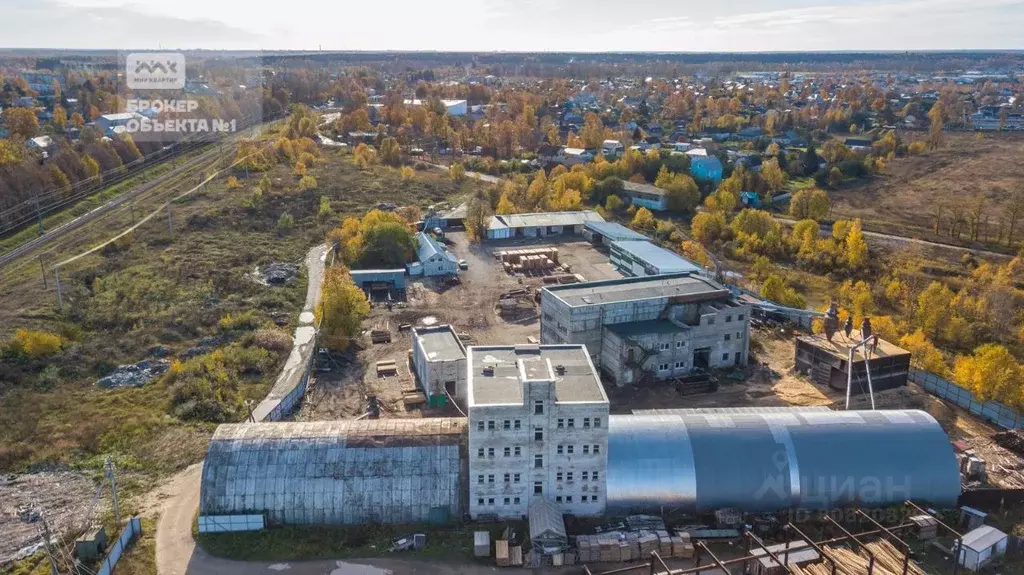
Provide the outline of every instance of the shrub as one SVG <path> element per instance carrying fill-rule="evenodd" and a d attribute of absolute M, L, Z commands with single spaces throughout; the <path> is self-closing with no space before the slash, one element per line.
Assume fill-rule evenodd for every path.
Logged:
<path fill-rule="evenodd" d="M 232 190 L 240 188 L 241 184 L 235 176 L 229 176 L 225 184 L 227 189 Z"/>
<path fill-rule="evenodd" d="M 464 166 L 459 163 L 455 163 L 450 166 L 449 174 L 451 179 L 456 182 L 461 182 L 465 179 L 466 175 L 466 170 Z"/>
<path fill-rule="evenodd" d="M 217 423 L 241 419 L 245 412 L 243 386 L 247 377 L 264 374 L 273 367 L 274 359 L 267 350 L 257 347 L 245 347 L 239 344 L 233 344 L 225 348 L 180 362 L 174 362 L 162 381 L 171 386 L 172 394 L 169 409 L 175 416 L 185 420 L 197 420 Z"/>
<path fill-rule="evenodd" d="M 415 170 L 411 167 L 407 166 L 403 166 L 401 169 L 401 179 L 404 181 L 411 181 L 415 174 Z"/>
<path fill-rule="evenodd" d="M 279 218 L 277 222 L 277 229 L 280 234 L 286 234 L 290 232 L 294 227 L 294 219 L 289 212 L 284 212 Z"/>
<path fill-rule="evenodd" d="M 260 327 L 263 323 L 259 313 L 253 310 L 248 310 L 236 315 L 228 314 L 222 317 L 218 322 L 218 326 L 221 331 L 251 330 Z"/>
<path fill-rule="evenodd" d="M 255 331 L 252 338 L 252 344 L 258 347 L 271 351 L 284 352 L 290 350 L 293 344 L 292 338 L 285 330 L 270 328 Z"/>
<path fill-rule="evenodd" d="M 11 349 L 16 353 L 23 354 L 31 358 L 39 358 L 51 355 L 60 351 L 64 341 L 59 335 L 48 332 L 23 329 L 18 329 L 11 344 Z"/>
<path fill-rule="evenodd" d="M 317 180 L 312 176 L 306 176 L 302 177 L 299 183 L 299 190 L 304 191 L 316 189 L 318 185 Z"/>

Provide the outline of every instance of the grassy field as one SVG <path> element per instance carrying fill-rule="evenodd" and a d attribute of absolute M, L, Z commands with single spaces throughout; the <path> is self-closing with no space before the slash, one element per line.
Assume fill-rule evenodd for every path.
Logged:
<path fill-rule="evenodd" d="M 473 561 L 473 531 L 490 531 L 492 540 L 496 540 L 510 523 L 488 524 L 473 523 L 446 526 L 424 525 L 316 526 L 276 526 L 261 531 L 218 534 L 194 534 L 200 546 L 211 555 L 230 559 L 248 561 L 272 561 L 359 558 L 367 558 L 385 555 L 395 540 L 416 533 L 426 534 L 426 545 L 422 550 L 404 552 L 402 557 L 411 556 L 457 562 Z M 511 523 L 519 535 L 527 532 L 525 522 Z"/>
<path fill-rule="evenodd" d="M 56 464 L 95 469 L 106 455 L 113 455 L 125 471 L 137 473 L 135 490 L 144 492 L 154 479 L 201 460 L 215 423 L 201 417 L 185 417 L 171 405 L 177 391 L 165 378 L 141 388 L 104 390 L 92 384 L 118 365 L 145 359 L 153 346 L 163 346 L 173 356 L 213 337 L 216 351 L 230 354 L 252 349 L 252 330 L 225 331 L 217 322 L 228 314 L 252 313 L 259 325 L 290 332 L 305 295 L 304 274 L 286 287 L 269 288 L 247 278 L 256 266 L 276 261 L 300 263 L 309 248 L 322 241 L 326 231 L 346 215 L 357 215 L 380 202 L 425 206 L 469 192 L 480 182 L 454 183 L 443 174 L 420 172 L 410 181 L 402 181 L 397 169 L 378 167 L 361 172 L 348 156 L 328 155 L 309 171 L 319 181 L 319 189 L 300 192 L 288 166 L 275 166 L 268 175 L 274 186 L 257 208 L 247 207 L 261 174 L 237 174 L 243 187 L 228 191 L 224 175 L 202 191 L 173 206 L 174 233 L 168 233 L 164 218 L 154 218 L 125 240 L 78 261 L 61 271 L 65 310 L 58 311 L 52 284 L 44 291 L 38 273 L 5 278 L 0 290 L 0 343 L 18 328 L 42 329 L 64 335 L 69 341 L 57 355 L 41 359 L 0 362 L 0 472 L 45 468 Z M 263 398 L 288 350 L 271 350 L 256 373 L 243 364 L 232 374 L 231 402 Z M 294 230 L 279 234 L 276 223 L 286 211 L 295 219 Z M 335 213 L 329 218 L 317 218 L 321 195 L 328 198 Z M 224 419 L 239 419 L 243 414 L 229 411 Z M 118 230 L 106 229 L 100 232 L 112 235 Z"/>
<path fill-rule="evenodd" d="M 1024 134 L 986 134 L 980 137 L 972 133 L 946 134 L 946 144 L 941 148 L 916 157 L 900 158 L 888 163 L 883 174 L 869 178 L 849 181 L 830 193 L 834 202 L 833 218 L 860 218 L 869 230 L 974 247 L 997 247 L 1007 251 L 1005 244 L 994 246 L 998 235 L 999 221 L 1007 201 L 1008 193 L 1019 187 L 1024 179 L 1024 167 L 1019 160 L 1024 152 Z M 958 205 L 964 217 L 979 200 L 984 203 L 983 219 L 988 217 L 988 224 L 982 227 L 978 243 L 971 240 L 966 230 L 959 238 L 950 236 L 949 223 Z M 943 206 L 939 235 L 934 233 L 933 209 L 935 205 Z M 1017 229 L 1016 245 L 1024 238 L 1024 230 Z"/>

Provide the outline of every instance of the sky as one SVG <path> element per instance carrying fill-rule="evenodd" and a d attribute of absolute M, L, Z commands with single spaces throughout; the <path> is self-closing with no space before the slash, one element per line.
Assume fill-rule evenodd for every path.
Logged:
<path fill-rule="evenodd" d="M 0 48 L 145 49 L 540 51 L 647 51 L 690 52 L 1024 49 L 1024 0 L 590 0 L 585 2 L 564 0 L 172 0 L 0 0 L 0 14 L 3 20 Z"/>

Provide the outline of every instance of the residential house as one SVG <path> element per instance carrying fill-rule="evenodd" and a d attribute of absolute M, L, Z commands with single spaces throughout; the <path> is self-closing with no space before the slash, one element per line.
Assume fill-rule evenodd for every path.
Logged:
<path fill-rule="evenodd" d="M 623 184 L 623 195 L 627 197 L 632 205 L 648 208 L 649 210 L 662 211 L 667 209 L 667 192 L 653 185 L 624 181 Z"/>
<path fill-rule="evenodd" d="M 708 181 L 713 182 L 716 186 L 723 178 L 723 167 L 721 161 L 715 156 L 708 154 L 706 149 L 702 148 L 691 149 L 686 152 L 690 159 L 690 170 L 692 177 L 699 181 Z"/>
<path fill-rule="evenodd" d="M 569 148 L 565 147 L 556 155 L 555 162 L 570 167 L 575 165 L 588 163 L 594 160 L 595 154 L 589 150 L 581 148 Z"/>
<path fill-rule="evenodd" d="M 118 130 L 114 128 L 124 128 L 133 120 L 138 121 L 142 116 L 136 113 L 118 113 L 116 114 L 108 114 L 102 115 L 97 119 L 95 123 L 97 127 L 105 136 L 112 137 L 118 134 Z"/>
<path fill-rule="evenodd" d="M 407 271 L 410 276 L 422 275 L 428 277 L 457 275 L 458 271 L 457 258 L 442 245 L 430 235 L 421 231 L 418 236 L 417 262 L 407 264 Z"/>
<path fill-rule="evenodd" d="M 601 150 L 602 154 L 610 161 L 617 158 L 624 153 L 625 149 L 622 143 L 617 140 L 605 140 L 602 145 Z"/>
<path fill-rule="evenodd" d="M 872 150 L 872 142 L 870 139 L 862 138 L 846 138 L 845 145 L 851 150 L 855 152 L 867 152 Z"/>

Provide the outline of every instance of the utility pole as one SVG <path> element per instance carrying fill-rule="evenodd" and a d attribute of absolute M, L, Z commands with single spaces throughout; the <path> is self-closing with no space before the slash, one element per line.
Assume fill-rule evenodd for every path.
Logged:
<path fill-rule="evenodd" d="M 45 266 L 43 262 L 42 255 L 40 255 L 39 260 L 41 268 L 41 273 L 44 284 L 44 290 L 48 288 L 46 275 L 45 270 Z"/>
<path fill-rule="evenodd" d="M 108 477 L 111 485 L 113 509 L 118 529 L 121 527 L 121 515 L 120 515 L 114 463 L 111 457 L 108 456 L 106 460 L 106 468 Z"/>
<path fill-rule="evenodd" d="M 42 527 L 45 551 L 51 567 L 51 575 L 60 575 L 56 560 L 51 545 L 52 536 L 45 514 L 40 510 L 40 518 L 42 523 Z"/>
<path fill-rule="evenodd" d="M 58 300 L 59 307 L 60 311 L 63 311 L 63 305 L 62 296 L 59 277 L 59 266 L 54 266 L 55 278 L 55 282 Z"/>
<path fill-rule="evenodd" d="M 173 234 L 172 215 L 172 210 L 170 202 L 168 202 L 167 207 L 167 211 L 168 225 L 169 233 Z"/>
<path fill-rule="evenodd" d="M 35 196 L 35 205 L 37 213 L 38 225 L 39 231 L 39 235 L 42 236 L 45 230 L 43 225 L 40 206 L 39 201 L 38 191 Z"/>

